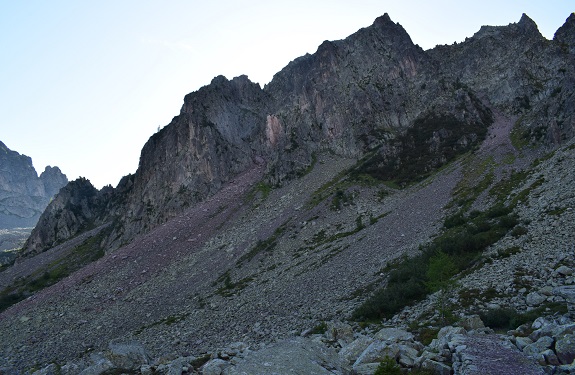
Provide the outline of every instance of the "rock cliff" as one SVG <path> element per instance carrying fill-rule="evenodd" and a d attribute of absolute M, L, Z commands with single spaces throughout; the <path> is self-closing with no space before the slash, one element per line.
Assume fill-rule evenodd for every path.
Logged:
<path fill-rule="evenodd" d="M 172 217 L 183 209 L 213 195 L 224 183 L 260 160 L 267 161 L 267 180 L 276 186 L 301 174 L 311 165 L 317 152 L 326 151 L 349 157 L 371 156 L 367 172 L 392 180 L 400 172 L 399 184 L 421 178 L 457 155 L 474 147 L 480 142 L 492 120 L 492 109 L 500 110 L 516 120 L 515 136 L 521 143 L 540 142 L 550 146 L 560 144 L 573 137 L 575 126 L 572 102 L 575 74 L 571 44 L 572 14 L 551 42 L 542 37 L 535 24 L 526 14 L 517 23 L 497 27 L 485 26 L 465 42 L 424 51 L 412 42 L 406 31 L 386 14 L 376 19 L 374 23 L 343 40 L 322 43 L 314 54 L 297 58 L 276 74 L 271 82 L 262 89 L 244 76 L 229 80 L 221 76 L 199 90 L 186 96 L 180 114 L 147 142 L 142 151 L 137 172 L 125 178 L 113 192 L 107 209 L 93 219 L 100 224 L 113 221 L 117 224 L 106 246 L 110 249 L 116 248 Z M 41 241 L 41 235 L 28 242 L 28 249 L 47 249 L 54 243 Z"/>
<path fill-rule="evenodd" d="M 9 149 L 4 143 L 0 142 L 0 229 L 20 227 L 33 227 L 50 201 L 68 181 L 66 177 L 58 167 L 47 166 L 39 177 L 32 164 L 31 158 Z"/>

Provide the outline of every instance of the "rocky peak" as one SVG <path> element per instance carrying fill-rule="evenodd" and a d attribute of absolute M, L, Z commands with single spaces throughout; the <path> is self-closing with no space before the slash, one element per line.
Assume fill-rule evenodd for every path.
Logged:
<path fill-rule="evenodd" d="M 46 246 L 52 247 L 84 231 L 94 227 L 98 218 L 102 217 L 103 212 L 106 202 L 102 202 L 101 195 L 88 179 L 81 177 L 65 185 L 59 192 L 39 218 L 37 226 L 35 227 L 25 245 L 21 256 L 28 256 L 33 255 L 44 250 Z"/>
<path fill-rule="evenodd" d="M 575 13 L 571 13 L 564 23 L 556 32 L 554 36 L 554 40 L 562 44 L 566 45 L 569 49 L 571 53 L 575 52 Z"/>
<path fill-rule="evenodd" d="M 514 23 L 504 26 L 482 26 L 478 32 L 474 34 L 473 39 L 479 39 L 489 37 L 499 39 L 503 41 L 512 42 L 516 39 L 529 39 L 533 38 L 536 40 L 543 40 L 544 38 L 540 33 L 536 24 L 530 17 L 523 13 L 518 23 Z"/>
<path fill-rule="evenodd" d="M 67 183 L 67 177 L 56 167 L 47 167 L 39 178 L 33 166 L 31 158 L 9 149 L 4 143 L 0 142 L 0 228 L 27 227 L 34 226 L 42 212 L 59 189 Z"/>
<path fill-rule="evenodd" d="M 40 179 L 43 183 L 45 188 L 46 194 L 51 197 L 58 193 L 60 189 L 68 183 L 67 177 L 63 174 L 59 168 L 57 167 L 46 166 L 44 172 L 40 175 Z"/>
<path fill-rule="evenodd" d="M 519 29 L 527 33 L 533 33 L 535 32 L 540 33 L 536 24 L 527 14 L 523 13 L 517 25 L 518 25 Z"/>

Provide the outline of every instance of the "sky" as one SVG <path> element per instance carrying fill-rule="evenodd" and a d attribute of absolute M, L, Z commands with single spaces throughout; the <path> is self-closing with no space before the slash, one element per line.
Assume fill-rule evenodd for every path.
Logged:
<path fill-rule="evenodd" d="M 296 0 L 286 1 L 264 0 L 98 0 L 88 1 L 66 0 L 0 0 L 0 139 L 8 148 L 31 157 L 39 175 L 47 165 L 58 166 L 70 181 L 81 176 L 87 178 L 98 188 L 108 185 L 116 186 L 122 176 L 136 172 L 141 150 L 148 138 L 178 115 L 185 95 L 209 84 L 215 76 L 224 75 L 229 79 L 244 74 L 263 87 L 275 74 L 297 57 L 314 52 L 323 41 L 343 39 L 385 13 L 404 27 L 415 43 L 426 49 L 439 45 L 460 42 L 473 35 L 483 25 L 505 25 L 518 22 L 524 12 L 536 22 L 541 33 L 549 40 L 575 9 L 574 0 L 486 0 L 482 1 L 414 0 L 410 1 L 384 0 Z"/>

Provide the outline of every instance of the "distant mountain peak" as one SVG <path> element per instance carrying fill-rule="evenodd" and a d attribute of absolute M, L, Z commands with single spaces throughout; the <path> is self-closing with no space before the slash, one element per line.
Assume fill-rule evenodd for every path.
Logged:
<path fill-rule="evenodd" d="M 58 167 L 47 166 L 39 177 L 33 166 L 31 158 L 9 149 L 4 143 L 0 142 L 0 228 L 30 227 L 35 225 L 39 217 L 55 194 L 68 182 L 66 177 Z"/>

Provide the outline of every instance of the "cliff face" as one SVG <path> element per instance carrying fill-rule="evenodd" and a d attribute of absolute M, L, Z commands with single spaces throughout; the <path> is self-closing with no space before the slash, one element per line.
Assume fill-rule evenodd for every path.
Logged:
<path fill-rule="evenodd" d="M 39 217 L 50 201 L 68 181 L 66 177 L 58 167 L 47 167 L 39 177 L 33 167 L 31 158 L 10 149 L 0 141 L 0 229 L 20 227 L 30 227 L 35 225 Z"/>
<path fill-rule="evenodd" d="M 304 172 L 313 162 L 315 154 L 321 150 L 354 157 L 370 156 L 362 171 L 376 177 L 404 183 L 419 179 L 462 152 L 472 149 L 483 139 L 496 111 L 516 122 L 514 133 L 517 141 L 553 147 L 573 137 L 575 126 L 573 98 L 575 75 L 573 40 L 574 16 L 570 16 L 551 42 L 542 37 L 533 21 L 524 14 L 518 23 L 497 27 L 486 26 L 462 43 L 425 51 L 413 43 L 406 31 L 386 14 L 344 40 L 322 43 L 316 53 L 298 58 L 289 64 L 263 89 L 244 76 L 230 80 L 218 76 L 207 86 L 186 96 L 180 114 L 167 126 L 151 137 L 142 150 L 139 167 L 136 173 L 123 179 L 116 189 L 96 193 L 98 205 L 105 204 L 107 209 L 89 210 L 100 213 L 89 219 L 95 224 L 114 222 L 114 228 L 104 247 L 114 249 L 165 221 L 185 208 L 203 200 L 217 192 L 223 184 L 257 163 L 267 163 L 267 182 L 281 184 Z M 33 234 L 27 245 L 29 251 L 43 251 L 54 243 Z M 81 224 L 68 231 L 62 231 L 60 242 L 81 232 Z M 50 228 L 58 219 L 52 209 L 47 211 L 45 221 Z"/>

